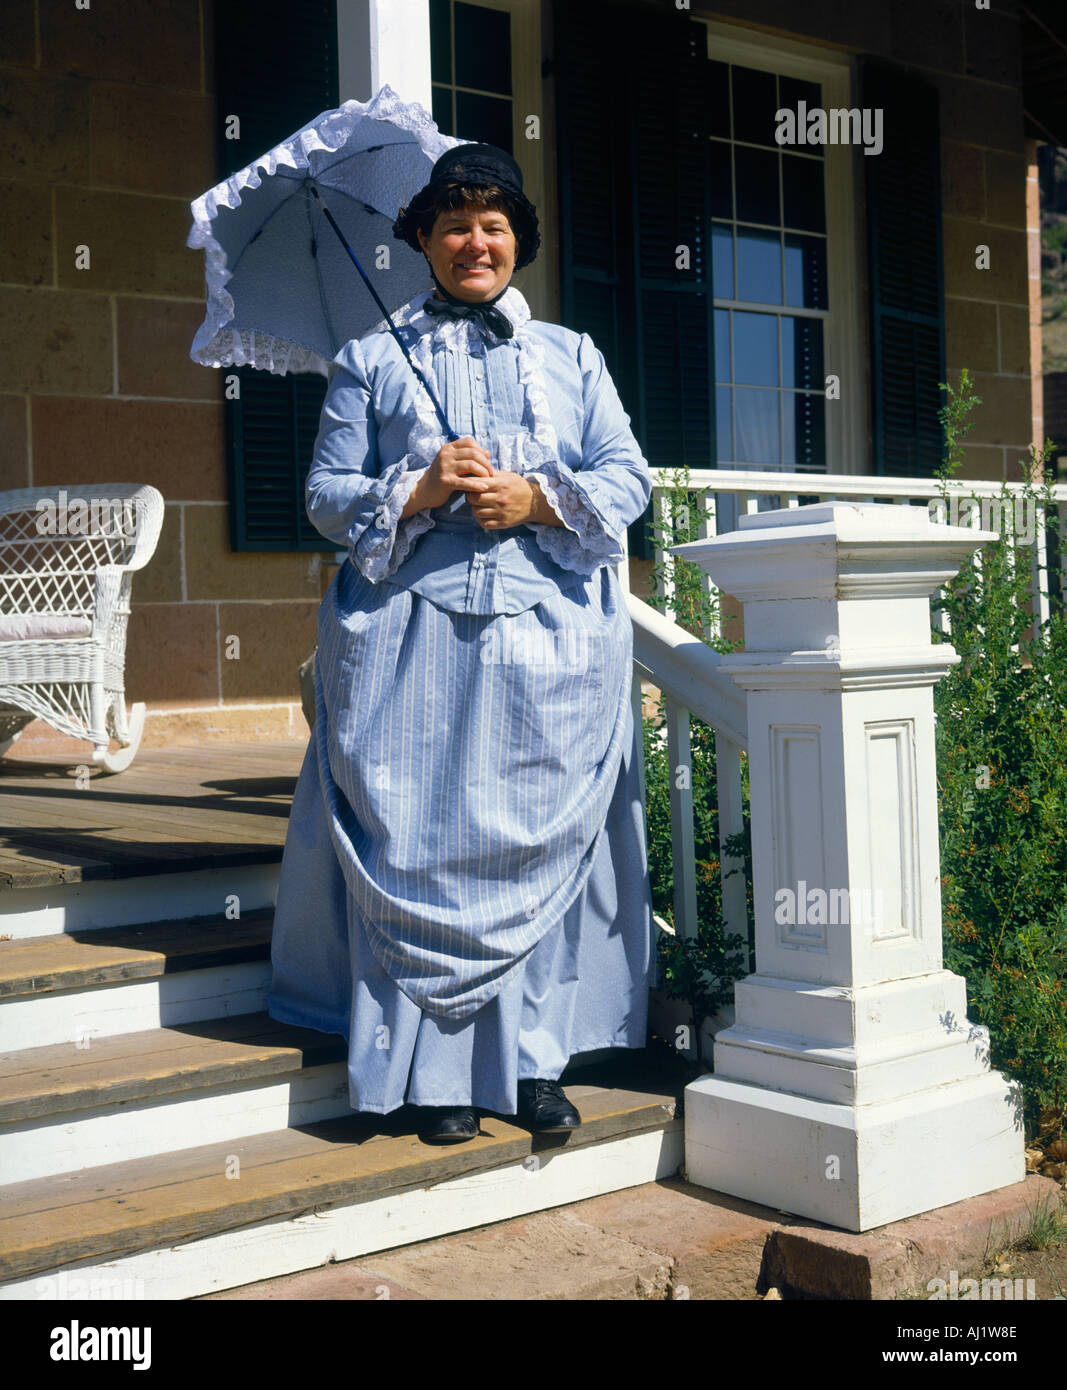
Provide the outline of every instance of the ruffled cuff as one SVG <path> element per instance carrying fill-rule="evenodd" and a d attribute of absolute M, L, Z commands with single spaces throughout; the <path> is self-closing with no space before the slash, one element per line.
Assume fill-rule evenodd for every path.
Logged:
<path fill-rule="evenodd" d="M 561 567 L 590 576 L 602 565 L 617 563 L 625 559 L 626 553 L 621 542 L 622 531 L 611 524 L 582 489 L 571 470 L 557 461 L 545 461 L 536 468 L 525 471 L 524 476 L 538 483 L 545 498 L 563 524 L 559 526 L 528 522 L 541 548 Z"/>
<path fill-rule="evenodd" d="M 428 466 L 410 469 L 407 465 L 410 456 L 406 456 L 382 474 L 379 479 L 384 495 L 376 508 L 373 522 L 369 525 L 357 523 L 352 529 L 353 533 L 361 525 L 360 534 L 354 537 L 350 534 L 351 559 L 370 582 L 377 582 L 392 575 L 407 558 L 417 538 L 436 524 L 428 508 L 402 519 L 401 514 L 419 481 L 428 470 Z"/>

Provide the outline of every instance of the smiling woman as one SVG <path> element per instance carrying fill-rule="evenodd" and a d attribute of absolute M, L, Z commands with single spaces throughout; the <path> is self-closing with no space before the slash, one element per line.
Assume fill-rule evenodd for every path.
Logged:
<path fill-rule="evenodd" d="M 450 442 L 392 334 L 379 329 L 343 347 L 326 397 L 307 487 L 307 515 L 321 533 L 350 552 L 319 609 L 315 729 L 294 797 L 274 921 L 269 1012 L 280 1020 L 347 1036 L 350 1104 L 365 1113 L 420 1106 L 419 1133 L 430 1143 L 462 1142 L 477 1135 L 479 1109 L 513 1116 L 536 1132 L 566 1132 L 582 1122 L 557 1081 L 575 1053 L 644 1045 L 653 938 L 635 724 L 631 705 L 632 627 L 614 566 L 625 559 L 624 534 L 651 496 L 651 476 L 598 350 L 586 335 L 534 320 L 511 276 L 537 253 L 539 228 L 516 162 L 492 145 L 463 145 L 438 159 L 428 184 L 399 215 L 394 233 L 425 254 L 433 285 L 393 316 L 411 359 L 438 390 L 458 438 Z"/>

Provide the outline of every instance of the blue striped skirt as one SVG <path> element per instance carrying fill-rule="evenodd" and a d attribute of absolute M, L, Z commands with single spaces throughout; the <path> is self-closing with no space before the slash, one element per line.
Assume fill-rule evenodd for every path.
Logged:
<path fill-rule="evenodd" d="M 419 594 L 387 582 L 372 584 L 346 562 L 320 607 L 316 684 L 316 724 L 294 795 L 275 914 L 269 1012 L 282 1021 L 343 1034 L 349 1042 L 349 1098 L 354 1109 L 383 1113 L 403 1105 L 460 1105 L 513 1114 L 519 1077 L 558 1077 L 574 1054 L 603 1047 L 643 1047 L 654 942 L 638 774 L 639 742 L 631 711 L 632 627 L 617 578 L 609 567 L 518 614 L 475 615 L 446 611 Z"/>

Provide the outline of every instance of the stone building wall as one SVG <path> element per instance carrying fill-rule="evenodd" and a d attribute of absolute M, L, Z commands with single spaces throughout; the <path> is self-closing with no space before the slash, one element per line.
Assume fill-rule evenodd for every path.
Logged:
<path fill-rule="evenodd" d="M 9 0 L 0 7 L 0 307 L 5 326 L 0 346 L 0 488 L 133 481 L 153 484 L 166 497 L 166 518 L 155 558 L 134 579 L 127 662 L 127 699 L 147 701 L 146 747 L 186 733 L 205 738 L 306 736 L 295 670 L 314 645 L 314 617 L 323 586 L 321 558 L 309 555 L 233 554 L 228 543 L 222 373 L 193 363 L 187 353 L 204 313 L 203 252 L 186 249 L 192 199 L 216 181 L 211 0 L 152 0 L 152 4 L 97 0 L 79 10 L 73 0 Z M 38 722 L 25 731 L 19 749 L 78 748 Z M 228 636 L 240 636 L 240 660 L 225 659 Z M 89 268 L 76 269 L 77 247 L 89 247 Z"/>

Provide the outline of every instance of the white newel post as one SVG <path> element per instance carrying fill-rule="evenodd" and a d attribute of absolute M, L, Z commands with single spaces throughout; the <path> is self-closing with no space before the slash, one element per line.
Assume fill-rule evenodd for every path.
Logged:
<path fill-rule="evenodd" d="M 714 1073 L 686 1087 L 685 1129 L 687 1176 L 695 1183 L 857 1232 L 1020 1181 L 1025 1176 L 1020 1091 L 989 1067 L 987 1030 L 967 1022 L 964 979 L 943 969 L 933 686 L 959 658 L 951 646 L 930 642 L 929 598 L 991 534 L 933 524 L 922 508 L 825 503 L 743 516 L 738 531 L 671 549 L 702 566 L 720 588 L 743 602 L 746 650 L 725 657 L 723 666 L 747 694 L 757 972 L 736 985 L 736 1022 L 715 1037 Z"/>

